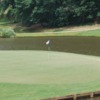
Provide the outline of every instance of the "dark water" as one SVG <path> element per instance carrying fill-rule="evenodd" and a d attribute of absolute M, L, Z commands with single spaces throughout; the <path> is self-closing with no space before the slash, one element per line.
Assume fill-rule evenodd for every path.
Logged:
<path fill-rule="evenodd" d="M 6 38 L 4 39 L 0 38 L 0 50 L 48 50 L 48 45 L 47 47 L 46 42 L 49 38 L 51 41 L 51 42 L 49 46 L 50 46 L 50 50 L 53 51 L 69 52 L 74 53 L 84 54 L 91 55 L 100 56 L 100 38 L 98 37 L 36 37 L 34 38 Z M 81 98 L 78 100 L 100 100 L 100 97 L 97 97 L 93 99 L 85 99 Z"/>
<path fill-rule="evenodd" d="M 37 37 L 33 38 L 16 38 L 0 39 L 0 50 L 48 50 L 48 48 L 46 44 L 45 43 L 49 38 L 51 41 L 50 46 L 50 50 L 53 51 L 69 52 L 83 54 L 93 55 L 100 56 L 100 38 L 96 37 Z"/>
<path fill-rule="evenodd" d="M 93 98 L 83 98 L 85 99 L 81 98 L 77 100 L 100 100 L 100 96 Z"/>

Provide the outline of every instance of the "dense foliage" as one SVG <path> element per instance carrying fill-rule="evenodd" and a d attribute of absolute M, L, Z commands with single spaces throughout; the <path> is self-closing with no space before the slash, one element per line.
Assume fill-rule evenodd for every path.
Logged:
<path fill-rule="evenodd" d="M 13 29 L 9 28 L 2 28 L 4 29 L 0 29 L 0 36 L 4 38 L 6 38 L 15 37 L 16 35 Z"/>
<path fill-rule="evenodd" d="M 13 19 L 14 22 L 20 22 L 25 24 L 28 25 L 40 23 L 40 24 L 48 26 L 54 26 L 52 27 L 58 26 L 56 27 L 69 25 L 76 24 L 82 24 L 92 22 L 98 23 L 99 22 L 100 14 L 100 5 L 99 0 L 1 0 L 0 7 L 1 16 L 3 13 L 1 12 L 5 12 L 6 16 L 10 19 Z"/>

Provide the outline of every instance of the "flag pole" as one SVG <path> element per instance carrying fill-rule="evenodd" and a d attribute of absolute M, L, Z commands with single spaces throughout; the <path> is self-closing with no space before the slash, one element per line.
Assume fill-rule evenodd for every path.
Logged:
<path fill-rule="evenodd" d="M 50 57 L 49 52 L 51 48 L 50 47 L 50 43 L 51 41 L 49 39 L 47 42 L 46 40 L 46 44 L 48 49 L 48 62 L 49 60 L 49 55 Z"/>
<path fill-rule="evenodd" d="M 50 45 L 48 45 L 48 51 L 50 51 L 51 47 L 50 49 Z"/>

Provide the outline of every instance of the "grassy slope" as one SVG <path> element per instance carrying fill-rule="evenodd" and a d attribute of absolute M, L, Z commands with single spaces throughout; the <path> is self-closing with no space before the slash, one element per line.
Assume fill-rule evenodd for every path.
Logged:
<path fill-rule="evenodd" d="M 84 32 L 80 32 L 76 35 L 81 36 L 96 36 L 100 37 L 100 29 L 95 29 L 97 30 L 92 30 Z"/>
<path fill-rule="evenodd" d="M 100 37 L 100 29 L 98 29 L 94 30 L 82 31 L 80 31 L 76 32 L 78 31 L 73 32 L 75 31 L 71 32 L 73 31 L 68 32 L 70 31 L 55 32 L 40 32 L 34 33 L 36 32 L 32 33 L 24 33 L 20 34 L 22 33 L 17 33 L 17 35 L 15 36 L 20 37 L 28 37 L 41 36 L 93 36 Z"/>
<path fill-rule="evenodd" d="M 82 85 L 78 84 L 74 84 L 74 85 L 72 84 L 68 86 L 68 85 L 63 84 L 59 85 L 53 84 L 34 84 L 30 85 L 26 84 L 17 84 L 1 83 L 0 86 L 0 100 L 39 100 L 43 98 L 55 97 L 68 95 L 68 94 L 88 92 L 91 91 L 100 90 L 100 82 L 93 82 L 95 83 L 81 84 Z"/>
<path fill-rule="evenodd" d="M 100 61 L 99 57 L 88 56 L 75 54 L 67 53 L 54 52 L 34 51 L 0 51 L 0 96 L 0 100 L 38 100 L 42 98 L 45 98 L 58 96 L 70 94 L 75 93 L 90 91 L 95 90 L 99 90 L 100 88 L 100 76 L 99 78 L 100 69 L 99 64 L 100 66 Z"/>
<path fill-rule="evenodd" d="M 71 27 L 67 28 L 69 27 L 64 28 L 60 28 L 50 29 L 45 29 L 43 30 L 44 29 L 38 30 L 42 32 L 24 32 L 23 32 L 23 30 L 27 30 L 27 28 L 22 26 L 17 26 L 10 23 L 12 22 L 1 20 L 0 21 L 0 28 L 13 28 L 17 31 L 22 31 L 22 32 L 23 33 L 18 32 L 16 32 L 16 36 L 19 37 L 27 37 L 42 36 L 98 36 L 99 38 L 100 34 L 100 27 L 99 29 L 100 25 L 95 26 L 97 25 L 90 25 L 75 27 Z M 34 29 L 32 30 L 34 31 Z"/>

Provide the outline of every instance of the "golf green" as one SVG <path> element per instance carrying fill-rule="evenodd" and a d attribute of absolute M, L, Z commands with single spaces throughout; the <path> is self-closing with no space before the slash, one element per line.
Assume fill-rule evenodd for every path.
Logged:
<path fill-rule="evenodd" d="M 100 72 L 100 59 L 99 57 L 91 56 L 80 55 L 78 54 L 66 53 L 46 51 L 0 51 L 0 82 L 16 83 L 20 83 L 39 84 L 66 84 L 79 83 L 95 81 L 100 80 L 99 74 Z"/>
<path fill-rule="evenodd" d="M 26 97 L 20 96 L 21 88 L 23 91 L 23 88 L 26 89 L 29 99 L 27 96 L 27 100 L 38 100 L 38 99 L 50 97 L 64 95 L 68 93 L 69 94 L 79 92 L 90 91 L 100 89 L 99 87 L 100 81 L 100 75 L 99 77 L 100 71 L 100 58 L 95 56 L 80 55 L 80 54 L 67 53 L 48 51 L 22 51 L 24 50 L 20 51 L 0 51 L 0 89 L 3 90 L 3 89 L 7 92 L 0 93 L 0 96 L 2 100 L 5 100 L 5 98 L 5 97 L 10 95 L 10 99 L 7 99 L 6 97 L 6 100 L 26 100 Z M 12 97 L 9 91 L 15 92 L 16 96 Z M 32 96 L 29 91 L 27 91 L 27 87 L 31 87 L 31 88 Z M 24 85 L 20 87 L 18 86 L 20 88 L 16 88 L 16 85 Z M 37 95 L 36 96 L 36 91 L 38 91 Z M 14 85 L 15 83 L 15 87 L 14 89 Z M 12 86 L 13 88 L 13 89 L 11 88 Z"/>

